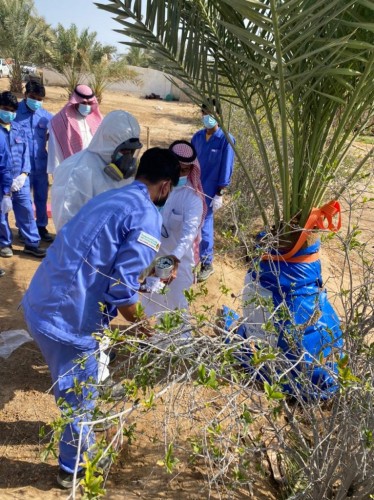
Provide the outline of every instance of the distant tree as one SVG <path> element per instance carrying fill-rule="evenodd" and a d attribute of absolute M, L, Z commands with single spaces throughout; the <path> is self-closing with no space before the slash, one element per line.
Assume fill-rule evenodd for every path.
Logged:
<path fill-rule="evenodd" d="M 146 50 L 136 46 L 131 46 L 128 52 L 126 53 L 125 57 L 126 63 L 133 66 L 142 67 L 148 67 L 149 65 L 150 60 L 151 56 L 150 57 L 149 51 Z"/>
<path fill-rule="evenodd" d="M 59 23 L 55 31 L 56 39 L 52 64 L 53 67 L 64 75 L 67 81 L 68 87 L 68 91 L 70 94 L 77 84 L 82 80 L 83 76 L 92 71 L 95 66 L 100 66 L 104 59 L 108 64 L 113 57 L 116 51 L 115 47 L 108 45 L 104 45 L 97 41 L 97 32 L 90 32 L 88 28 L 80 32 L 74 23 L 68 29 Z"/>
<path fill-rule="evenodd" d="M 136 72 L 128 68 L 124 59 L 116 61 L 109 61 L 104 56 L 101 61 L 89 65 L 88 70 L 88 83 L 95 93 L 99 103 L 102 101 L 103 93 L 104 91 L 111 83 L 121 81 L 131 81 L 136 84 L 138 84 L 137 76 Z"/>
<path fill-rule="evenodd" d="M 22 76 L 20 63 L 27 60 L 31 60 L 36 63 L 43 62 L 50 59 L 52 55 L 52 47 L 54 39 L 54 34 L 50 27 L 43 18 L 38 16 L 34 6 L 33 0 L 1 0 L 0 5 L 0 45 L 2 49 L 2 55 L 13 59 L 13 69 L 10 84 L 11 91 L 16 92 L 22 92 Z"/>

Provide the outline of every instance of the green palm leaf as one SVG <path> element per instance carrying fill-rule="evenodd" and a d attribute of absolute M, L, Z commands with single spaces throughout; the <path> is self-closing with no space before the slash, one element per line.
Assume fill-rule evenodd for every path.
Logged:
<path fill-rule="evenodd" d="M 116 22 L 122 25 L 120 32 L 136 41 L 139 46 L 153 51 L 161 57 L 156 66 L 188 85 L 191 97 L 197 104 L 209 97 L 217 97 L 243 109 L 248 120 L 248 132 L 255 140 L 261 159 L 271 198 L 268 203 L 264 202 L 256 191 L 249 166 L 244 164 L 239 155 L 238 160 L 254 193 L 265 224 L 295 221 L 303 225 L 312 207 L 322 202 L 329 183 L 336 175 L 348 151 L 349 145 L 359 132 L 363 117 L 371 110 L 374 94 L 373 59 L 374 1 L 370 0 L 262 0 L 178 0 L 174 1 L 109 0 L 95 4 L 114 14 Z M 275 153 L 270 155 L 265 145 L 265 137 L 270 131 Z M 273 208 L 270 221 L 267 210 L 268 204 Z M 339 121 L 334 119 L 339 113 Z"/>

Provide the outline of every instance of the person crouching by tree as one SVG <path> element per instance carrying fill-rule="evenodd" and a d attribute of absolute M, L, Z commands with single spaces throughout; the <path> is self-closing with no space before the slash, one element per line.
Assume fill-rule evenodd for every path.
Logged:
<path fill-rule="evenodd" d="M 200 260 L 201 266 L 198 276 L 198 281 L 206 281 L 214 271 L 213 266 L 214 236 L 214 214 L 218 209 L 222 207 L 224 190 L 230 184 L 233 171 L 234 161 L 234 152 L 232 147 L 225 136 L 213 114 L 220 115 L 221 111 L 218 103 L 214 100 L 208 101 L 208 105 L 203 104 L 201 109 L 204 128 L 194 134 L 191 141 L 197 153 L 197 157 L 199 161 L 201 170 L 201 180 L 206 199 L 208 209 L 202 229 L 202 240 L 200 244 Z M 235 139 L 230 135 L 232 142 L 235 143 Z"/>
<path fill-rule="evenodd" d="M 69 489 L 73 484 L 73 474 L 77 465 L 80 478 L 83 474 L 84 453 L 94 454 L 94 434 L 89 425 L 79 425 L 83 421 L 90 422 L 98 395 L 97 388 L 98 366 L 98 341 L 93 337 L 94 333 L 106 328 L 118 311 L 130 322 L 138 321 L 138 304 L 139 276 L 152 262 L 160 246 L 162 218 L 156 206 L 163 205 L 179 179 L 180 166 L 178 160 L 171 151 L 159 148 L 151 148 L 142 155 L 135 179 L 130 185 L 104 192 L 88 201 L 74 217 L 62 227 L 48 251 L 47 257 L 38 268 L 22 301 L 23 309 L 29 332 L 37 343 L 50 369 L 56 402 L 64 401 L 60 411 L 72 411 L 71 422 L 66 427 L 60 439 L 58 484 Z M 78 450 L 80 431 L 83 435 L 82 447 Z M 82 391 L 73 391 L 76 385 L 82 387 Z"/>
<path fill-rule="evenodd" d="M 17 99 L 15 95 L 8 90 L 0 94 L 0 157 L 2 162 L 9 161 L 13 179 L 11 188 L 12 194 L 12 204 L 17 226 L 24 238 L 24 248 L 23 252 L 40 258 L 44 257 L 46 253 L 44 249 L 39 248 L 40 241 L 40 237 L 34 217 L 30 188 L 29 175 L 31 170 L 29 153 L 28 142 L 25 132 L 19 123 L 14 122 L 18 105 Z M 12 233 L 9 226 L 8 219 L 8 214 L 2 212 L 0 218 L 0 256 L 8 258 L 13 256 L 12 246 Z"/>
<path fill-rule="evenodd" d="M 40 83 L 33 81 L 29 81 L 26 85 L 24 98 L 19 104 L 16 115 L 15 122 L 19 123 L 25 132 L 28 140 L 31 167 L 30 176 L 30 186 L 32 190 L 36 213 L 36 222 L 40 237 L 44 241 L 50 243 L 53 241 L 53 237 L 49 234 L 47 227 L 48 222 L 47 207 L 48 192 L 47 153 L 48 125 L 53 115 L 43 108 L 43 99 L 45 96 L 45 87 Z M 24 239 L 21 233 L 21 242 Z"/>

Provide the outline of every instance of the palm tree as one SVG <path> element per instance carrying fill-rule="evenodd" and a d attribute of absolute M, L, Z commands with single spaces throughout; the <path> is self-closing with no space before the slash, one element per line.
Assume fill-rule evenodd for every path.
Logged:
<path fill-rule="evenodd" d="M 125 57 L 126 60 L 129 65 L 140 67 L 148 67 L 149 65 L 149 57 L 146 50 L 142 49 L 139 47 L 135 46 L 131 46 Z"/>
<path fill-rule="evenodd" d="M 334 350 L 341 353 L 342 337 L 338 319 L 318 283 L 322 282 L 318 257 L 319 242 L 315 242 L 314 228 L 321 227 L 321 216 L 340 212 L 336 201 L 320 209 L 313 209 L 325 203 L 327 190 L 343 165 L 352 144 L 374 111 L 374 42 L 374 0 L 225 0 L 131 1 L 107 0 L 106 4 L 96 3 L 98 7 L 113 13 L 121 28 L 116 31 L 135 40 L 137 47 L 151 50 L 160 57 L 151 64 L 177 78 L 187 86 L 191 100 L 198 104 L 205 103 L 209 108 L 209 97 L 242 109 L 246 120 L 242 125 L 254 143 L 262 164 L 262 177 L 266 180 L 269 199 L 261 197 L 250 168 L 241 157 L 239 148 L 235 148 L 237 159 L 259 208 L 266 231 L 265 244 L 260 261 L 254 264 L 252 276 L 271 292 L 279 317 L 275 317 L 279 345 L 295 363 L 305 356 L 308 374 L 314 373 L 314 360 L 327 359 Z M 337 194 L 341 195 L 374 151 L 373 147 L 365 157 L 352 166 Z M 320 385 L 333 383 L 327 372 L 317 366 L 315 378 Z M 225 121 L 216 116 L 229 141 Z M 304 325 L 311 325 L 306 336 Z M 337 373 L 337 365 L 334 361 L 332 367 Z M 272 148 L 268 147 L 270 133 Z"/>
<path fill-rule="evenodd" d="M 348 152 L 350 146 L 366 122 L 361 118 L 372 114 L 374 87 L 373 79 L 374 49 L 372 34 L 374 29 L 373 16 L 374 4 L 372 0 L 280 0 L 205 0 L 122 2 L 118 0 L 109 0 L 105 3 L 95 3 L 98 7 L 113 13 L 122 27 L 116 31 L 135 40 L 137 47 L 151 50 L 158 54 L 161 61 L 152 62 L 189 86 L 191 99 L 197 103 L 215 97 L 242 108 L 246 115 L 248 129 L 256 142 L 269 188 L 271 213 L 258 193 L 249 169 L 238 155 L 238 159 L 259 207 L 265 226 L 287 227 L 294 222 L 303 227 L 313 207 L 322 203 L 330 180 L 336 176 Z M 271 133 L 275 154 L 275 161 L 265 146 L 264 136 L 269 128 Z M 352 178 L 363 165 L 362 161 L 351 172 Z M 274 176 L 274 164 L 278 172 Z M 372 149 L 365 161 L 373 154 Z"/>
<path fill-rule="evenodd" d="M 135 71 L 129 69 L 124 59 L 121 59 L 117 61 L 109 61 L 104 56 L 100 62 L 90 63 L 87 68 L 88 74 L 88 84 L 94 91 L 99 103 L 102 101 L 104 91 L 111 83 L 123 81 L 131 81 L 138 85 L 137 74 Z"/>
<path fill-rule="evenodd" d="M 56 41 L 54 49 L 54 55 L 52 63 L 53 67 L 64 75 L 68 83 L 68 93 L 70 94 L 86 73 L 91 71 L 93 67 L 99 66 L 104 58 L 108 62 L 116 51 L 115 47 L 108 45 L 103 45 L 98 41 L 96 32 L 90 32 L 88 27 L 80 32 L 74 23 L 66 29 L 62 24 L 58 24 L 56 31 Z"/>
<path fill-rule="evenodd" d="M 20 64 L 22 61 L 31 60 L 36 63 L 40 62 L 44 62 L 50 58 L 52 51 L 52 45 L 54 38 L 53 33 L 49 25 L 45 22 L 44 18 L 38 16 L 34 8 L 34 4 L 32 0 L 2 0 L 0 4 L 0 45 L 5 56 L 14 59 L 13 70 L 11 80 L 11 90 L 15 92 L 22 92 L 22 78 Z"/>

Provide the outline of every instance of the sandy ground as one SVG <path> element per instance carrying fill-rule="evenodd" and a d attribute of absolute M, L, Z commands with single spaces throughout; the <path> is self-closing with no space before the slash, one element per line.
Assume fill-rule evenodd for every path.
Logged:
<path fill-rule="evenodd" d="M 49 393 L 50 381 L 48 370 L 36 345 L 31 342 L 20 347 L 7 359 L 0 361 L 0 499 L 39 499 L 66 498 L 67 494 L 56 487 L 57 462 L 52 459 L 45 463 L 40 460 L 41 446 L 38 436 L 39 429 L 58 414 L 53 398 Z M 135 446 L 126 452 L 112 470 L 109 478 L 106 498 L 147 499 L 165 498 L 172 499 L 201 499 L 209 496 L 204 484 L 204 479 L 200 471 L 186 468 L 179 471 L 177 475 L 167 475 L 156 463 L 160 457 L 159 448 L 140 438 Z M 115 109 L 125 109 L 136 116 L 142 128 L 142 141 L 149 146 L 166 146 L 176 139 L 183 138 L 188 139 L 199 126 L 199 110 L 191 104 L 174 102 L 152 101 L 118 93 L 106 93 L 101 108 L 104 114 Z M 17 239 L 14 221 L 11 216 L 14 239 L 14 257 L 10 259 L 1 259 L 0 266 L 6 270 L 6 276 L 0 279 L 0 331 L 26 327 L 21 312 L 18 307 L 22 296 L 39 264 L 39 260 L 22 254 L 22 246 Z M 216 272 L 208 281 L 209 294 L 203 301 L 220 308 L 224 303 L 238 309 L 238 301 L 235 297 L 241 290 L 246 268 L 236 263 L 230 263 L 222 258 L 217 258 L 215 267 Z M 342 285 L 340 270 L 344 262 L 344 254 L 326 246 L 322 256 L 325 279 L 333 292 L 339 291 Z M 48 88 L 44 107 L 52 112 L 58 111 L 67 99 L 63 88 Z M 273 487 L 266 479 L 256 480 L 253 499 L 276 499 Z M 227 296 L 223 296 L 219 288 L 223 282 L 231 291 Z M 249 498 L 248 494 L 232 494 L 229 498 Z M 0 90 L 7 89 L 7 79 L 0 81 Z M 371 218 L 362 220 L 368 230 L 371 226 Z M 54 234 L 53 224 L 50 220 L 49 229 Z M 121 319 L 116 322 L 121 326 Z"/>

